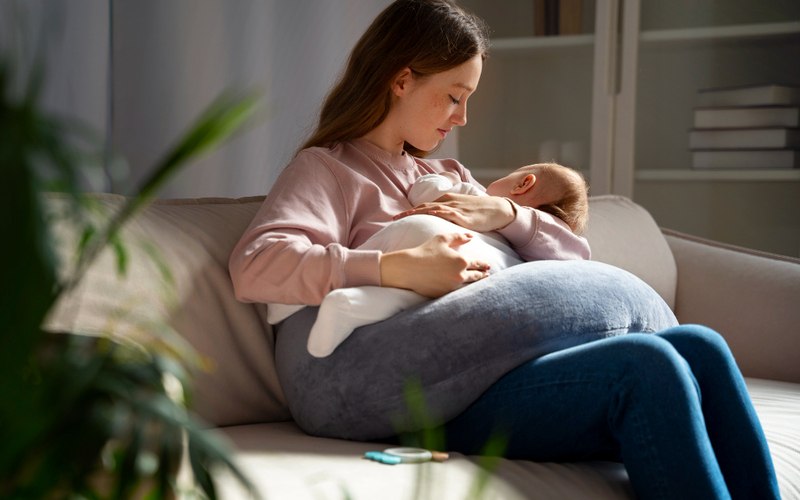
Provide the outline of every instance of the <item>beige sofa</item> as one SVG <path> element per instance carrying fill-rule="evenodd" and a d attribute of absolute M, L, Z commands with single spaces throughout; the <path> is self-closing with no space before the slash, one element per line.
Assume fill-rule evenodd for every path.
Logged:
<path fill-rule="evenodd" d="M 238 461 L 267 499 L 401 499 L 434 498 L 438 500 L 470 498 L 611 499 L 632 497 L 623 466 L 611 463 L 538 463 L 500 459 L 489 474 L 481 457 L 452 456 L 446 463 L 388 466 L 362 459 L 364 451 L 384 449 L 385 444 L 352 442 L 310 437 L 293 424 L 275 373 L 273 334 L 266 321 L 266 306 L 240 303 L 234 298 L 226 266 L 228 253 L 260 205 L 261 198 L 162 200 L 149 207 L 129 225 L 125 235 L 133 253 L 127 279 L 116 276 L 111 255 L 103 255 L 76 292 L 60 305 L 52 320 L 58 327 L 91 332 L 110 328 L 120 335 L 148 335 L 146 325 L 162 316 L 205 357 L 208 369 L 197 374 L 193 406 L 200 416 L 227 436 L 235 447 Z M 674 310 L 680 321 L 706 324 L 725 334 L 743 371 L 769 440 L 784 498 L 800 500 L 800 260 L 726 246 L 658 228 L 644 208 L 620 196 L 593 197 L 588 235 L 595 259 L 627 269 L 651 284 Z M 157 248 L 175 283 L 172 293 L 165 293 L 163 277 L 158 265 L 145 256 L 148 241 Z M 220 484 L 222 499 L 247 498 L 234 481 L 222 476 Z M 110 210 L 121 204 L 121 197 L 101 194 L 97 199 Z M 62 226 L 60 236 L 67 239 L 74 237 Z"/>

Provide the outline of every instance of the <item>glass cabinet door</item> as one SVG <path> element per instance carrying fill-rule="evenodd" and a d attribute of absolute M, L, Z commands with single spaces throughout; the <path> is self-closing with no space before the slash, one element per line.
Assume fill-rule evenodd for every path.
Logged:
<path fill-rule="evenodd" d="M 791 137 L 798 132 L 798 123 L 791 113 L 800 113 L 800 3 L 795 0 L 701 0 L 669 2 L 658 0 L 625 0 L 639 2 L 638 60 L 627 68 L 635 80 L 633 176 L 632 197 L 652 213 L 660 225 L 725 242 L 791 255 L 800 256 L 800 164 L 796 163 L 800 142 L 793 143 Z M 768 94 L 795 88 L 796 96 L 786 101 L 770 100 Z M 770 142 L 773 134 L 789 137 L 788 142 Z M 765 97 L 747 99 L 746 91 L 765 93 Z M 777 156 L 768 152 L 785 150 Z"/>
<path fill-rule="evenodd" d="M 611 193 L 631 197 L 650 211 L 662 226 L 721 241 L 793 256 L 800 256 L 800 143 L 790 142 L 783 146 L 782 167 L 736 157 L 737 167 L 712 168 L 698 160 L 695 129 L 711 127 L 694 119 L 710 89 L 758 85 L 800 86 L 800 3 L 796 0 L 502 0 L 461 0 L 460 4 L 486 19 L 492 31 L 492 49 L 477 93 L 468 102 L 468 125 L 458 132 L 458 157 L 484 184 L 523 164 L 553 160 L 583 171 L 590 183 L 592 195 Z M 541 35 L 542 5 L 565 7 L 578 22 L 566 33 Z M 788 123 L 782 126 L 790 140 L 799 140 L 792 112 L 800 103 L 788 103 Z M 716 127 L 744 126 L 717 116 Z M 545 15 L 552 32 L 554 23 Z M 719 156 L 706 154 L 704 161 Z"/>
<path fill-rule="evenodd" d="M 461 0 L 460 4 L 483 18 L 490 26 L 492 37 L 490 56 L 484 66 L 480 86 L 468 103 L 468 125 L 459 130 L 458 143 L 459 158 L 481 182 L 486 183 L 518 167 L 540 161 L 557 161 L 588 174 L 590 163 L 592 96 L 593 86 L 595 1 L 560 1 L 561 12 L 547 12 L 549 26 L 544 26 L 544 6 L 555 2 L 528 0 Z"/>

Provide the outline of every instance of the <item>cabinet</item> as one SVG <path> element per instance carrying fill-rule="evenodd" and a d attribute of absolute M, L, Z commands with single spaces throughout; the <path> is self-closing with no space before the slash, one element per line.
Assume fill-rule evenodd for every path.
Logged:
<path fill-rule="evenodd" d="M 592 194 L 614 193 L 629 196 L 650 210 L 660 225 L 727 242 L 795 256 L 800 256 L 800 169 L 767 170 L 762 168 L 727 170 L 692 170 L 688 141 L 698 89 L 760 83 L 800 84 L 800 3 L 795 0 L 745 0 L 674 2 L 655 0 L 583 0 L 583 34 L 541 37 L 533 36 L 533 0 L 461 0 L 461 4 L 485 18 L 494 32 L 492 48 L 478 92 L 470 99 L 469 124 L 459 132 L 459 157 L 482 180 L 489 180 L 520 165 L 551 158 L 581 170 L 589 180 Z"/>

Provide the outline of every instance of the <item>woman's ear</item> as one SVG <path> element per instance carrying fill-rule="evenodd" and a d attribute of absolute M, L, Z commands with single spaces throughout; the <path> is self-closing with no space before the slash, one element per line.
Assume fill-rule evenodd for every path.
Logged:
<path fill-rule="evenodd" d="M 395 77 L 392 82 L 392 90 L 395 95 L 399 97 L 403 95 L 407 92 L 409 88 L 413 78 L 413 74 L 410 68 L 406 67 L 398 73 Z"/>
<path fill-rule="evenodd" d="M 510 194 L 516 195 L 520 195 L 525 193 L 529 191 L 533 187 L 537 180 L 535 174 L 527 174 L 520 183 L 513 187 Z"/>

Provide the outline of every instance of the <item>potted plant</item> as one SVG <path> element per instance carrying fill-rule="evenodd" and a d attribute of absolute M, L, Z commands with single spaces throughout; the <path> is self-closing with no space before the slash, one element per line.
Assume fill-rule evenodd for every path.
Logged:
<path fill-rule="evenodd" d="M 10 61 L 0 60 L 0 160 L 3 212 L 0 228 L 5 239 L 0 321 L 0 498 L 171 498 L 181 489 L 177 480 L 182 461 L 188 462 L 195 483 L 208 498 L 216 498 L 211 472 L 225 468 L 249 488 L 249 483 L 231 460 L 224 443 L 192 418 L 179 394 L 189 388 L 188 368 L 195 357 L 189 348 L 170 336 L 154 335 L 158 342 L 124 342 L 112 335 L 91 337 L 68 331 L 45 331 L 46 318 L 57 302 L 79 284 L 90 265 L 104 248 L 113 248 L 120 273 L 125 271 L 127 254 L 119 230 L 151 200 L 166 180 L 190 159 L 224 141 L 254 115 L 256 97 L 225 95 L 213 104 L 155 167 L 152 174 L 116 214 L 99 224 L 87 215 L 89 207 L 78 186 L 87 155 L 74 139 L 76 125 L 42 111 L 39 105 L 42 75 L 36 68 L 22 91 L 16 90 L 14 69 Z M 63 191 L 60 217 L 68 217 L 81 231 L 78 259 L 66 269 L 56 257 L 48 195 L 52 190 Z"/>

